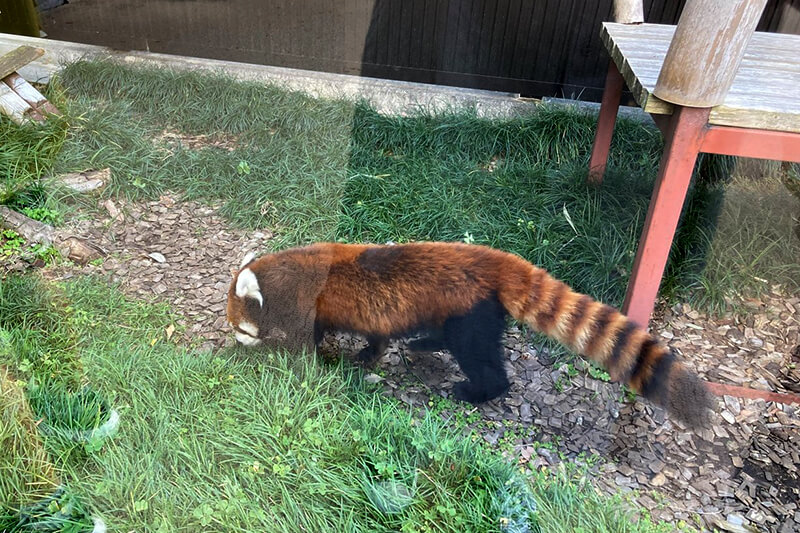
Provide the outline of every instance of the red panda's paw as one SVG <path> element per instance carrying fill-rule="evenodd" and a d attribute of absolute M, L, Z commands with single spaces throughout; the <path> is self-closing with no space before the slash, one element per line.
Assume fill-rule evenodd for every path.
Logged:
<path fill-rule="evenodd" d="M 494 399 L 504 394 L 509 389 L 510 385 L 506 380 L 499 382 L 489 387 L 484 386 L 479 386 L 468 380 L 460 382 L 454 384 L 453 389 L 453 394 L 456 399 L 473 404 L 480 404 Z"/>
<path fill-rule="evenodd" d="M 372 346 L 368 346 L 363 349 L 359 351 L 355 358 L 355 363 L 360 366 L 367 368 L 373 367 L 381 354 L 376 353 Z"/>

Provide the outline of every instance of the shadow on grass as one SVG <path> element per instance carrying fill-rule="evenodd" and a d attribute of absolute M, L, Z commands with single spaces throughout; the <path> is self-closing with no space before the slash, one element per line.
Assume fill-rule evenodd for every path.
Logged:
<path fill-rule="evenodd" d="M 605 183 L 599 189 L 586 186 L 585 181 L 596 116 L 569 107 L 541 106 L 528 116 L 502 120 L 483 120 L 468 111 L 401 117 L 384 117 L 363 104 L 315 98 L 255 83 L 233 81 L 225 76 L 116 65 L 106 61 L 83 61 L 67 66 L 61 77 L 70 131 L 54 164 L 56 172 L 111 167 L 112 182 L 104 194 L 153 199 L 167 190 L 183 191 L 185 198 L 223 204 L 222 211 L 236 225 L 249 228 L 270 227 L 278 237 L 269 246 L 279 248 L 321 240 L 369 241 L 464 240 L 504 248 L 540 265 L 583 292 L 616 306 L 622 301 L 649 200 L 661 150 L 661 135 L 656 129 L 632 120 L 618 121 Z M 725 167 L 719 158 L 705 157 L 698 167 L 661 292 L 664 296 L 723 307 L 731 294 L 758 288 L 752 276 L 784 282 L 792 265 L 772 268 L 756 245 L 771 238 L 761 230 L 747 239 L 752 245 L 737 259 L 710 255 L 723 198 Z M 165 140 L 165 133 L 225 136 L 226 145 L 184 145 Z M 718 250 L 735 249 L 743 243 L 735 236 L 718 244 Z M 733 276 L 744 265 L 750 277 Z M 787 247 L 767 242 L 769 250 Z"/>

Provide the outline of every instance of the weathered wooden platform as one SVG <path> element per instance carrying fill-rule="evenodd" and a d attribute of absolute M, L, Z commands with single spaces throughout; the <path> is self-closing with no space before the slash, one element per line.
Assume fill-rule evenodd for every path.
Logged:
<path fill-rule="evenodd" d="M 755 32 L 748 46 L 736 77 L 723 103 L 712 108 L 708 124 L 791 132 L 800 132 L 800 35 Z M 630 25 L 604 22 L 601 37 L 638 104 L 647 112 L 657 114 L 672 114 L 673 105 L 659 99 L 652 94 L 676 26 L 653 24 Z"/>

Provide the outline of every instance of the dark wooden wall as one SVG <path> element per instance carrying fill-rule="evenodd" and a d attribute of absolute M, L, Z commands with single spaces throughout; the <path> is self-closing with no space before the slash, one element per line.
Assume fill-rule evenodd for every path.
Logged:
<path fill-rule="evenodd" d="M 611 0 L 72 0 L 67 4 L 42 13 L 43 29 L 53 38 L 115 47 L 249 62 L 272 65 L 513 92 L 533 97 L 552 96 L 599 100 L 608 59 L 598 38 L 600 23 L 611 18 Z M 769 0 L 758 29 L 800 34 L 800 0 Z M 644 0 L 646 22 L 675 24 L 685 0 Z"/>

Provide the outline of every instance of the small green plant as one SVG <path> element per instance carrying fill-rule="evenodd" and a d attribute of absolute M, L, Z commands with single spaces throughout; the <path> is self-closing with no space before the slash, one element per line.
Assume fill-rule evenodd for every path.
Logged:
<path fill-rule="evenodd" d="M 9 257 L 15 255 L 20 255 L 22 248 L 26 241 L 22 236 L 13 230 L 9 229 L 0 230 L 0 256 Z"/>
<path fill-rule="evenodd" d="M 610 376 L 607 371 L 597 366 L 591 364 L 587 366 L 587 372 L 592 378 L 606 382 L 610 382 L 611 380 Z"/>
<path fill-rule="evenodd" d="M 637 395 L 634 391 L 627 386 L 622 383 L 620 390 L 619 403 L 632 403 L 636 401 Z"/>
<path fill-rule="evenodd" d="M 576 377 L 579 373 L 579 372 L 572 363 L 567 363 L 559 366 L 559 369 L 563 369 L 558 378 L 554 383 L 554 386 L 558 392 L 562 392 L 568 386 L 572 384 L 572 378 Z"/>
<path fill-rule="evenodd" d="M 12 517 L 10 531 L 37 531 L 67 533 L 83 533 L 94 528 L 94 522 L 78 497 L 64 487 L 60 487 L 51 495 L 33 504 L 22 507 L 16 516 Z"/>
<path fill-rule="evenodd" d="M 60 255 L 57 249 L 50 244 L 36 243 L 30 248 L 34 258 L 42 261 L 46 264 L 52 264 Z"/>
<path fill-rule="evenodd" d="M 58 211 L 45 207 L 25 207 L 21 208 L 22 215 L 23 214 L 32 219 L 51 225 L 57 225 L 61 223 L 63 219 L 63 215 Z"/>
<path fill-rule="evenodd" d="M 237 168 L 237 173 L 240 175 L 249 175 L 251 172 L 251 168 L 248 162 L 243 160 L 238 163 Z"/>

